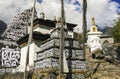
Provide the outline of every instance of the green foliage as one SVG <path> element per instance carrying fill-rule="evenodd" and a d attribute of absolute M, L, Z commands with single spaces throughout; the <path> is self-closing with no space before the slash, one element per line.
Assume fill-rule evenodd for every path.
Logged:
<path fill-rule="evenodd" d="M 120 42 L 120 18 L 118 18 L 118 20 L 113 28 L 112 33 L 112 34 L 114 38 L 115 42 Z"/>

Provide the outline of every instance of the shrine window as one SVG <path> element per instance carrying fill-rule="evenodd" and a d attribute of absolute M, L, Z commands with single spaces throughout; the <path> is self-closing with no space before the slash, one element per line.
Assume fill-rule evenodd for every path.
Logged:
<path fill-rule="evenodd" d="M 92 29 L 94 33 L 96 30 L 96 28 L 94 27 Z"/>

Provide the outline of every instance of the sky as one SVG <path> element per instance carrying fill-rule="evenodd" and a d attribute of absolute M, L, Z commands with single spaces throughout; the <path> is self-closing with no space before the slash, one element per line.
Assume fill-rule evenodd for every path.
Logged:
<path fill-rule="evenodd" d="M 118 17 L 118 13 L 120 12 L 120 0 L 87 0 L 87 24 L 88 30 L 91 26 L 91 20 L 92 16 L 94 16 L 96 24 L 97 25 L 101 28 L 106 27 L 104 26 L 112 27 L 115 19 Z M 31 8 L 33 3 L 33 0 L 0 0 L 0 20 L 2 20 L 8 24 L 11 22 L 12 22 L 13 17 L 17 15 L 19 13 L 25 10 L 26 9 Z M 78 24 L 76 28 L 75 27 L 75 31 L 80 32 L 82 31 L 82 0 L 64 0 L 65 6 L 65 12 L 66 22 L 77 24 Z M 49 19 L 53 20 L 53 17 L 56 16 L 58 18 L 60 18 L 60 0 L 42 0 L 42 2 L 40 3 L 36 2 L 36 7 L 38 18 L 41 12 L 44 12 L 45 14 L 45 19 Z"/>

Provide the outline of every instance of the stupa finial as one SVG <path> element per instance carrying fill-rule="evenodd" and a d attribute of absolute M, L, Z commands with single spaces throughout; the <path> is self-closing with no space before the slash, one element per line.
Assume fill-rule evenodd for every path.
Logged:
<path fill-rule="evenodd" d="M 94 15 L 93 17 L 92 15 L 92 25 L 95 25 Z"/>
<path fill-rule="evenodd" d="M 54 16 L 54 21 L 58 21 L 56 19 L 56 16 Z"/>

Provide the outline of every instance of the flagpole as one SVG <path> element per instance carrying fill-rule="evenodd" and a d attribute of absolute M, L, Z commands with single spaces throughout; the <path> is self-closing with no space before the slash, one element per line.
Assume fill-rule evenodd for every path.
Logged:
<path fill-rule="evenodd" d="M 33 26 L 34 14 L 35 10 L 35 6 L 36 0 L 34 0 L 33 4 L 32 13 L 31 23 L 29 36 L 28 40 L 28 44 L 26 57 L 25 69 L 24 74 L 24 79 L 27 79 L 27 67 L 29 64 L 29 54 L 30 44 L 32 40 L 32 36 Z"/>
<path fill-rule="evenodd" d="M 61 26 L 60 39 L 60 60 L 59 58 L 60 63 L 59 74 L 59 79 L 62 79 L 63 73 L 63 58 L 64 44 L 64 28 L 63 27 L 65 22 L 64 11 L 64 4 L 63 0 L 61 0 Z"/>
<path fill-rule="evenodd" d="M 84 58 L 85 60 L 85 48 L 86 36 L 87 27 L 86 18 L 86 13 L 87 9 L 86 11 L 87 7 L 87 1 L 85 0 L 83 0 L 83 16 L 82 14 L 83 22 L 82 20 L 83 24 L 82 28 L 83 30 L 83 48 Z"/>

